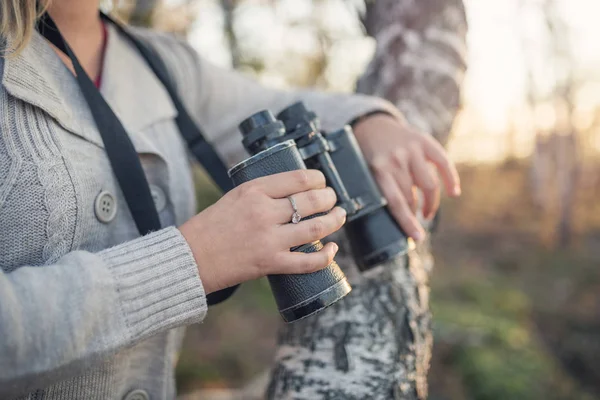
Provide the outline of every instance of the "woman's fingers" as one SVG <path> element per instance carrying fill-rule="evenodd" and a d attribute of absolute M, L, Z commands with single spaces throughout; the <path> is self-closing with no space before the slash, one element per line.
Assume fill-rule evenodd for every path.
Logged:
<path fill-rule="evenodd" d="M 432 167 L 426 159 L 423 153 L 419 151 L 415 151 L 411 157 L 411 170 L 416 186 L 420 188 L 423 193 L 423 198 L 424 202 L 423 207 L 423 215 L 426 219 L 433 217 L 439 206 L 440 198 L 440 191 L 439 182 L 436 171 Z"/>
<path fill-rule="evenodd" d="M 425 236 L 424 230 L 423 229 L 407 202 L 394 177 L 389 173 L 379 173 L 377 176 L 377 180 L 385 197 L 388 202 L 388 208 L 396 220 L 408 235 L 417 241 L 423 240 Z"/>
<path fill-rule="evenodd" d="M 272 198 L 284 198 L 293 194 L 310 190 L 324 188 L 326 187 L 326 182 L 323 173 L 317 170 L 295 170 L 276 174 L 264 177 L 258 178 L 248 183 Z"/>
<path fill-rule="evenodd" d="M 413 212 L 414 213 L 416 212 L 418 204 L 417 195 L 413 187 L 414 185 L 410 170 L 408 163 L 408 160 L 404 152 L 396 153 L 395 162 L 395 167 L 392 173 L 407 203 Z"/>
<path fill-rule="evenodd" d="M 330 210 L 335 206 L 337 199 L 335 192 L 332 188 L 326 188 L 322 189 L 318 189 L 297 193 L 291 196 L 296 204 L 298 212 L 303 218 L 314 214 L 325 212 Z M 294 211 L 289 198 L 275 200 L 276 204 L 275 208 L 277 216 L 277 222 L 283 224 L 290 222 Z"/>
<path fill-rule="evenodd" d="M 453 162 L 448 157 L 442 145 L 433 138 L 429 136 L 424 136 L 424 142 L 423 149 L 425 157 L 436 166 L 444 182 L 448 195 L 453 196 L 459 196 L 461 193 L 460 180 L 459 175 Z"/>
<path fill-rule="evenodd" d="M 285 246 L 289 248 L 319 240 L 333 233 L 342 227 L 346 219 L 346 211 L 340 207 L 336 207 L 327 214 L 303 221 L 297 224 L 286 224 L 279 227 Z"/>
<path fill-rule="evenodd" d="M 416 213 L 418 205 L 417 195 L 414 189 L 413 179 L 409 173 L 405 170 L 396 170 L 393 174 L 397 185 L 402 193 L 407 204 L 413 213 Z"/>
<path fill-rule="evenodd" d="M 339 248 L 335 243 L 331 242 L 325 245 L 322 249 L 317 252 L 310 253 L 294 252 L 290 252 L 282 255 L 281 259 L 286 268 L 286 272 L 292 274 L 311 273 L 322 269 L 328 266 L 333 260 Z"/>

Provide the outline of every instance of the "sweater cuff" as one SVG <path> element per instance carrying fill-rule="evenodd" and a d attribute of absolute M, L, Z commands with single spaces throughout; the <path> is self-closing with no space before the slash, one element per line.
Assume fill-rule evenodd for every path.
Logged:
<path fill-rule="evenodd" d="M 355 94 L 345 98 L 344 106 L 335 112 L 329 112 L 319 116 L 321 121 L 321 125 L 325 131 L 330 131 L 340 129 L 344 124 L 353 125 L 364 117 L 379 113 L 387 114 L 397 119 L 403 123 L 406 121 L 402 113 L 390 102 L 381 98 L 359 94 Z"/>
<path fill-rule="evenodd" d="M 172 328 L 202 321 L 207 313 L 207 306 L 205 292 L 199 276 L 197 265 L 188 244 L 178 229 L 171 227 L 150 234 L 103 251 L 99 253 L 109 267 L 115 279 L 120 306 L 133 340 L 138 340 Z"/>
<path fill-rule="evenodd" d="M 360 122 L 372 116 L 377 115 L 383 115 L 390 116 L 395 118 L 395 115 L 394 115 L 388 111 L 379 109 L 378 109 L 366 113 L 355 118 L 347 124 L 349 125 L 353 128 Z"/>

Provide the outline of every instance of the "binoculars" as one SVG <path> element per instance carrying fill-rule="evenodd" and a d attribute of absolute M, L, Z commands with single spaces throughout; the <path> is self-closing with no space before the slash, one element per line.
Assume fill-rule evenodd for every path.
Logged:
<path fill-rule="evenodd" d="M 334 132 L 322 132 L 318 117 L 300 102 L 292 105 L 280 112 L 276 119 L 270 111 L 260 111 L 245 120 L 238 126 L 243 136 L 242 144 L 252 156 L 229 170 L 229 175 L 235 186 L 256 178 L 297 169 L 318 169 L 325 175 L 327 183 L 336 193 L 339 205 L 347 211 L 347 221 L 344 228 L 349 240 L 353 255 L 360 270 L 365 271 L 409 251 L 407 238 L 387 209 L 387 204 L 369 170 L 350 126 L 346 126 Z M 334 261 L 322 271 L 307 274 L 273 275 L 268 277 L 280 314 L 286 322 L 293 322 L 318 312 L 339 300 L 352 290 L 338 263 Z M 323 246 L 320 240 L 291 249 L 291 251 L 314 252 L 320 250 Z"/>

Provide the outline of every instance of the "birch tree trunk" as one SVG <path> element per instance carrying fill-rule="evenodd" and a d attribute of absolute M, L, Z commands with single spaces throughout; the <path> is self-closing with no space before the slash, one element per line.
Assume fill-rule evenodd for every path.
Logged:
<path fill-rule="evenodd" d="M 137 26 L 144 26 L 146 27 L 152 25 L 152 19 L 153 13 L 155 9 L 159 4 L 159 0 L 136 0 L 133 4 L 128 17 L 128 23 Z"/>
<path fill-rule="evenodd" d="M 222 0 L 220 1 L 224 16 L 224 28 L 230 50 L 232 63 L 232 67 L 235 69 L 239 68 L 241 61 L 241 57 L 234 28 L 234 14 L 236 6 L 236 0 Z"/>
<path fill-rule="evenodd" d="M 463 0 L 378 0 L 367 2 L 367 11 L 363 19 L 367 33 L 375 38 L 377 42 L 376 55 L 358 84 L 357 92 L 376 95 L 392 101 L 404 114 L 409 122 L 424 132 L 434 135 L 442 144 L 446 144 L 453 122 L 460 105 L 460 87 L 466 68 L 466 39 L 467 25 Z"/>
<path fill-rule="evenodd" d="M 433 263 L 428 244 L 421 245 L 406 255 L 365 274 L 359 274 L 351 257 L 347 240 L 340 232 L 333 238 L 340 246 L 337 259 L 352 283 L 353 290 L 346 298 L 315 316 L 283 327 L 280 333 L 279 345 L 267 395 L 271 399 L 423 399 L 427 397 L 427 373 L 431 356 L 432 337 L 428 298 L 428 279 Z M 465 70 L 465 55 L 466 17 L 461 0 L 378 0 L 368 2 L 364 22 L 368 33 L 377 39 L 377 49 L 374 58 L 358 85 L 358 91 L 386 98 L 398 106 L 410 123 L 445 143 L 459 105 L 459 86 Z"/>

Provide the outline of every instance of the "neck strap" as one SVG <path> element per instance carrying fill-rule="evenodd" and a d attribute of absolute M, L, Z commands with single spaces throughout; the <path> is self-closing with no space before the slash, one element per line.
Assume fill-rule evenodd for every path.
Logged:
<path fill-rule="evenodd" d="M 104 144 L 112 169 L 122 191 L 139 233 L 144 235 L 161 229 L 161 223 L 151 195 L 150 189 L 138 155 L 124 127 L 85 71 L 49 14 L 45 13 L 38 22 L 37 30 L 51 43 L 71 59 L 75 72 L 76 79 L 89 107 Z M 193 121 L 185 109 L 169 77 L 168 70 L 161 58 L 148 46 L 106 15 L 100 14 L 103 19 L 112 24 L 126 37 L 132 42 L 165 87 L 178 113 L 176 123 L 190 150 L 218 186 L 225 192 L 234 187 L 228 176 L 226 167 L 212 146 L 205 139 L 200 129 Z M 207 295 L 208 305 L 216 304 L 230 297 L 238 287 L 237 286 Z"/>

